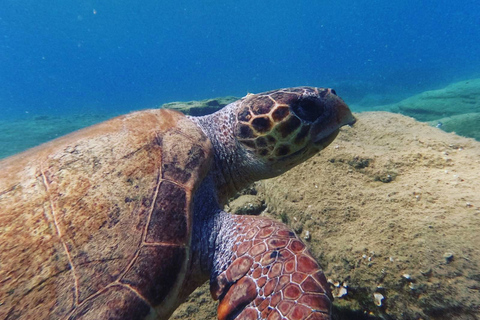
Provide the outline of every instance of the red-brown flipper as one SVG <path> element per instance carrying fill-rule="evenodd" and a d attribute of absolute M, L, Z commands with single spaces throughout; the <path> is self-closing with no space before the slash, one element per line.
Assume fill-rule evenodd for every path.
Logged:
<path fill-rule="evenodd" d="M 262 319 L 278 319 L 299 320 L 330 319 L 332 299 L 324 274 L 305 246 L 291 230 L 285 225 L 270 219 L 246 216 L 232 216 L 235 227 L 229 235 L 235 239 L 232 249 L 233 255 L 229 267 L 211 282 L 211 292 L 214 299 L 220 301 L 218 308 L 218 320 L 243 319 L 247 320 Z"/>

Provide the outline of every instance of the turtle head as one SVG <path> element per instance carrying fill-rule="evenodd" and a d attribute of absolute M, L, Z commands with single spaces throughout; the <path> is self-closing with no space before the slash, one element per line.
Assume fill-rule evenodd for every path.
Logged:
<path fill-rule="evenodd" d="M 296 87 L 277 90 L 256 94 L 250 94 L 241 99 L 210 115 L 190 118 L 199 125 L 210 140 L 215 151 L 214 165 L 210 173 L 215 182 L 219 203 L 225 203 L 227 199 L 254 181 L 279 175 L 316 154 L 334 140 L 342 126 L 354 124 L 355 120 L 347 105 L 336 94 L 332 89 L 305 87 Z"/>
<path fill-rule="evenodd" d="M 355 120 L 347 105 L 336 94 L 332 89 L 306 87 L 298 87 L 276 90 L 258 94 L 249 94 L 240 101 L 237 110 L 234 134 L 240 145 L 253 157 L 268 167 L 270 177 L 285 171 L 309 158 L 330 144 L 338 134 L 340 127 L 353 124 Z"/>

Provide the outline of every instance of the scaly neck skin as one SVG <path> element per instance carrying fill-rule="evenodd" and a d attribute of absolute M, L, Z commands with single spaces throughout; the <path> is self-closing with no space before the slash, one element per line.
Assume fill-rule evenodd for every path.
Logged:
<path fill-rule="evenodd" d="M 190 271 L 190 276 L 186 281 L 191 284 L 182 295 L 183 300 L 196 287 L 209 278 L 212 270 L 217 240 L 226 215 L 220 210 L 229 198 L 252 182 L 249 178 L 253 176 L 242 164 L 245 157 L 245 151 L 239 146 L 233 134 L 235 118 L 235 113 L 231 110 L 236 107 L 236 103 L 232 104 L 215 113 L 207 116 L 197 117 L 188 117 L 200 127 L 212 143 L 214 150 L 214 160 L 211 169 L 195 193 L 194 202 L 194 209 L 191 252 L 192 252 Z"/>
<path fill-rule="evenodd" d="M 192 241 L 191 278 L 202 281 L 212 274 L 217 275 L 226 268 L 223 261 L 214 263 L 214 256 L 218 251 L 225 252 L 229 244 L 228 237 L 221 232 L 228 232 L 231 215 L 220 210 L 230 197 L 253 182 L 274 175 L 262 162 L 254 157 L 239 144 L 234 135 L 236 116 L 236 110 L 238 102 L 234 102 L 213 114 L 201 117 L 188 117 L 200 127 L 210 140 L 214 149 L 214 161 L 211 169 L 195 193 Z"/>
<path fill-rule="evenodd" d="M 194 211 L 192 237 L 190 268 L 189 277 L 186 281 L 185 292 L 181 298 L 184 299 L 197 287 L 209 279 L 214 279 L 223 271 L 228 267 L 231 256 L 233 253 L 231 249 L 235 238 L 230 236 L 230 232 L 235 230 L 234 226 L 235 222 L 232 214 L 224 212 L 219 208 L 214 188 L 214 183 L 211 176 L 207 176 L 202 182 L 195 194 L 194 201 Z"/>
<path fill-rule="evenodd" d="M 188 117 L 199 126 L 211 141 L 215 151 L 213 168 L 210 173 L 213 178 L 218 199 L 220 205 L 225 204 L 230 196 L 231 197 L 254 181 L 261 179 L 261 173 L 257 170 L 260 166 L 253 163 L 249 156 L 236 140 L 233 132 L 236 120 L 235 115 L 237 113 L 231 110 L 237 108 L 237 101 L 214 113 L 206 116 L 198 117 Z"/>

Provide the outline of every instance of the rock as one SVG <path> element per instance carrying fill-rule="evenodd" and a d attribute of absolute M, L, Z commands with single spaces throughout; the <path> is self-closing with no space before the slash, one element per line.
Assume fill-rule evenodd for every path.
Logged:
<path fill-rule="evenodd" d="M 360 314 L 373 312 L 376 316 L 391 319 L 473 319 L 469 315 L 479 315 L 480 296 L 475 288 L 480 287 L 480 199 L 480 142 L 451 134 L 401 115 L 384 112 L 368 112 L 356 115 L 359 121 L 351 128 L 343 128 L 334 143 L 316 156 L 279 177 L 263 181 L 258 188 L 259 195 L 264 195 L 269 211 L 279 219 L 282 214 L 287 221 L 305 221 L 312 236 L 309 246 L 324 268 L 327 278 L 349 280 L 348 299 L 336 299 L 334 305 L 339 308 Z M 382 286 L 382 295 L 388 298 L 388 307 L 379 309 L 372 296 Z M 443 256 L 445 252 L 455 252 L 455 259 L 448 264 Z M 287 197 L 293 193 L 302 194 L 302 198 L 292 201 Z M 376 177 L 392 176 L 388 183 Z M 338 314 L 337 319 L 350 319 Z"/>
<path fill-rule="evenodd" d="M 229 212 L 240 215 L 258 215 L 265 209 L 265 205 L 263 201 L 260 197 L 254 195 L 250 195 L 242 195 L 235 199 L 230 202 L 227 206 L 230 208 Z"/>
<path fill-rule="evenodd" d="M 443 258 L 445 259 L 446 263 L 451 263 L 449 262 L 453 261 L 454 257 L 453 253 L 449 252 L 445 252 L 447 253 L 444 253 Z"/>
<path fill-rule="evenodd" d="M 304 238 L 306 241 L 310 241 L 311 239 L 311 235 L 309 231 L 307 230 L 305 233 Z"/>

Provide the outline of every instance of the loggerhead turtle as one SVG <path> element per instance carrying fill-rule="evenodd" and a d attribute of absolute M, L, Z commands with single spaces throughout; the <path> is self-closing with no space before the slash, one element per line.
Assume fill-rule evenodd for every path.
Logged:
<path fill-rule="evenodd" d="M 218 319 L 329 319 L 332 297 L 321 269 L 300 240 L 286 225 L 267 218 L 226 214 L 221 208 L 228 198 L 255 180 L 276 176 L 315 154 L 335 139 L 340 127 L 355 121 L 346 104 L 330 89 L 299 87 L 248 95 L 213 114 L 201 117 L 189 117 L 175 111 L 161 109 L 136 112 L 101 123 L 57 139 L 0 162 L 0 319 L 167 319 L 179 304 L 197 287 L 210 278 L 212 297 L 219 300 Z"/>

